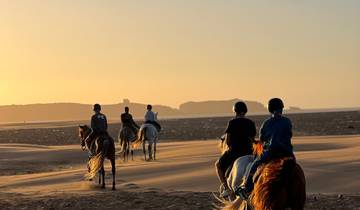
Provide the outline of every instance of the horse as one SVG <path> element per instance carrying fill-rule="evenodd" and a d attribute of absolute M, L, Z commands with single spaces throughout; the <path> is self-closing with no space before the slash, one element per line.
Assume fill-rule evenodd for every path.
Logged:
<path fill-rule="evenodd" d="M 86 179 L 91 180 L 96 176 L 97 172 L 99 172 L 99 185 L 103 185 L 100 187 L 105 190 L 105 178 L 104 159 L 106 158 L 110 160 L 112 168 L 112 176 L 113 180 L 112 185 L 112 190 L 116 190 L 115 185 L 115 174 L 116 170 L 115 159 L 115 147 L 113 139 L 108 135 L 98 136 L 91 141 L 88 137 L 92 134 L 93 130 L 86 125 L 79 125 L 79 135 L 81 147 L 84 150 L 88 150 L 89 154 L 88 167 L 88 172 L 85 176 Z"/>
<path fill-rule="evenodd" d="M 231 192 L 227 200 L 232 201 L 236 199 L 235 194 L 235 189 L 242 184 L 243 176 L 244 176 L 247 169 L 247 166 L 255 159 L 255 155 L 246 155 L 240 157 L 234 161 L 233 165 L 226 170 L 225 175 L 228 187 L 230 188 Z M 220 144 L 218 145 L 220 150 L 222 154 L 229 149 L 226 143 L 227 139 L 227 134 L 224 134 L 224 135 L 220 137 Z M 223 185 L 222 184 L 219 189 L 220 195 L 225 189 Z"/>
<path fill-rule="evenodd" d="M 248 209 L 261 210 L 283 210 L 287 209 L 296 210 L 303 210 L 304 208 L 306 197 L 306 184 L 304 172 L 300 166 L 296 162 L 294 158 L 290 157 L 285 157 L 281 158 L 275 159 L 259 167 L 254 176 L 255 180 L 254 190 L 250 195 L 248 200 L 245 201 L 238 197 L 232 202 L 222 201 L 226 205 L 221 209 L 226 210 L 244 210 Z M 260 143 L 254 143 L 253 146 L 255 155 L 261 155 L 263 151 L 263 145 Z M 243 176 L 243 173 L 231 172 L 236 176 Z M 232 171 L 237 169 L 237 164 L 234 164 Z M 235 184 L 239 187 L 238 183 Z M 230 184 L 229 186 L 235 187 Z"/>
<path fill-rule="evenodd" d="M 134 160 L 133 157 L 133 153 L 134 143 L 137 139 L 137 135 L 130 127 L 126 126 L 125 126 L 120 130 L 118 138 L 121 147 L 121 151 L 119 151 L 123 153 L 123 158 L 124 162 L 128 160 L 129 158 L 129 153 L 131 153 L 131 159 Z"/>
<path fill-rule="evenodd" d="M 134 147 L 136 147 L 141 144 L 142 144 L 145 162 L 147 160 L 146 153 L 146 142 L 148 143 L 148 147 L 147 145 L 148 151 L 149 160 L 156 160 L 156 146 L 158 138 L 158 132 L 155 126 L 149 123 L 144 123 L 140 128 L 138 134 L 138 138 L 134 144 Z"/>

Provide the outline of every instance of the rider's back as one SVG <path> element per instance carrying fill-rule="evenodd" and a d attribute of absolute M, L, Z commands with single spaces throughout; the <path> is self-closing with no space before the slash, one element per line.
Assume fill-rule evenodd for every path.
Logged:
<path fill-rule="evenodd" d="M 230 138 L 228 142 L 229 150 L 244 155 L 252 154 L 252 141 L 254 138 L 256 134 L 256 129 L 255 125 L 253 121 L 249 119 L 244 117 L 239 117 L 241 118 L 236 118 L 229 121 L 228 126 L 225 132 L 225 133 L 230 134 Z"/>
<path fill-rule="evenodd" d="M 107 126 L 108 128 L 106 116 L 104 114 L 100 113 L 97 113 L 93 115 L 91 119 L 91 127 L 95 133 L 99 133 L 98 134 L 107 132 Z"/>
<path fill-rule="evenodd" d="M 132 123 L 133 119 L 131 114 L 127 113 L 123 113 L 122 115 L 121 113 L 121 121 L 123 126 L 132 126 Z"/>
<path fill-rule="evenodd" d="M 145 117 L 144 115 L 145 121 L 156 121 L 156 116 L 154 112 L 150 110 L 148 110 L 145 115 Z"/>
<path fill-rule="evenodd" d="M 264 148 L 265 150 L 274 151 L 282 153 L 284 153 L 287 155 L 292 155 L 293 153 L 293 147 L 291 143 L 292 133 L 292 126 L 291 121 L 287 118 L 283 116 L 275 116 L 277 117 L 272 117 L 266 120 L 261 127 L 260 132 L 260 139 L 265 142 L 265 146 Z"/>

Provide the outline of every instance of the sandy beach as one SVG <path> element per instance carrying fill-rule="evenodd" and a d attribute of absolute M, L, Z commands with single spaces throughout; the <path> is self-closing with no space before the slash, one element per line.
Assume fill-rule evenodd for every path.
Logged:
<path fill-rule="evenodd" d="M 44 146 L 24 144 L 0 144 L 0 151 L 0 209 L 75 209 L 106 209 L 211 209 L 216 203 L 213 194 L 218 190 L 218 184 L 213 165 L 219 154 L 217 147 L 218 140 L 203 141 L 169 142 L 160 143 L 158 149 L 158 161 L 144 162 L 140 149 L 135 152 L 135 160 L 124 163 L 118 157 L 117 162 L 117 191 L 111 191 L 109 185 L 107 189 L 101 190 L 95 182 L 84 181 L 83 176 L 86 171 L 86 154 L 77 145 L 59 146 Z M 357 153 L 360 149 L 360 136 L 328 136 L 326 137 L 308 137 L 294 138 L 294 144 L 297 158 L 306 175 L 308 196 L 307 209 L 353 209 L 360 208 L 360 183 L 358 176 L 360 169 L 360 157 Z M 107 162 L 107 184 L 110 184 L 110 173 Z"/>

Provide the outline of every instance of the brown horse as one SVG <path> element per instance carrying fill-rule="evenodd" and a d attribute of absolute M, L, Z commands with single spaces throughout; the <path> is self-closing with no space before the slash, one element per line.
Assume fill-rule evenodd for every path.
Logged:
<path fill-rule="evenodd" d="M 115 163 L 115 147 L 113 139 L 109 135 L 97 136 L 92 140 L 88 138 L 92 134 L 92 129 L 85 125 L 79 125 L 79 135 L 81 143 L 81 146 L 83 150 L 87 149 L 91 155 L 90 156 L 88 162 L 88 172 L 85 176 L 88 180 L 92 180 L 96 175 L 99 171 L 99 184 L 102 184 L 102 188 L 105 188 L 105 178 L 104 159 L 106 158 L 110 160 L 112 168 L 113 181 L 112 186 L 112 190 L 116 190 L 115 185 L 115 172 L 116 168 Z"/>
<path fill-rule="evenodd" d="M 129 127 L 126 126 L 122 128 L 119 133 L 118 138 L 120 144 L 121 150 L 120 152 L 123 154 L 123 161 L 125 162 L 129 160 L 129 153 L 131 153 L 131 160 L 134 160 L 133 156 L 134 153 L 135 143 L 138 138 L 137 137 L 137 133 L 133 133 L 135 132 Z"/>
<path fill-rule="evenodd" d="M 241 210 L 245 209 L 264 210 L 283 210 L 287 209 L 296 210 L 303 210 L 304 208 L 306 197 L 305 177 L 302 168 L 296 163 L 295 158 L 285 157 L 270 161 L 269 163 L 265 164 L 258 169 L 255 175 L 256 179 L 254 189 L 250 196 L 248 201 L 244 201 L 238 198 L 233 202 L 225 206 L 222 210 Z M 261 143 L 254 143 L 254 151 L 257 155 L 261 155 L 263 148 Z"/>

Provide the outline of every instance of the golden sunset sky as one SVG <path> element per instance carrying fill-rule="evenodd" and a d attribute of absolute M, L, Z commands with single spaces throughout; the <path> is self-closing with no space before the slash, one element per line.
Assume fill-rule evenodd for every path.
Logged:
<path fill-rule="evenodd" d="M 238 98 L 266 103 L 270 97 L 282 97 L 288 106 L 299 106 L 305 108 L 353 107 L 360 105 L 360 0 L 310 0 L 294 1 L 280 0 L 246 1 L 196 0 L 192 1 L 178 0 L 130 0 L 126 1 L 72 0 L 0 0 L 0 105 L 59 102 L 101 103 L 105 104 L 121 102 L 124 97 L 134 102 L 161 104 L 177 107 L 181 102 L 217 99 Z"/>

